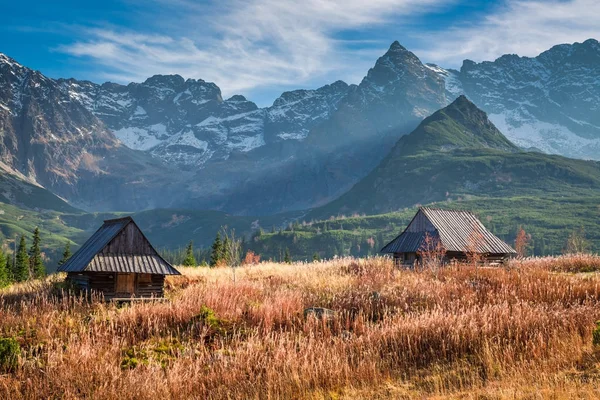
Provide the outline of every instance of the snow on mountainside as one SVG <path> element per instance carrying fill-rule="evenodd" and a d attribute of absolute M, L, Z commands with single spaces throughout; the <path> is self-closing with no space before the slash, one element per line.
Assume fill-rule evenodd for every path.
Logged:
<path fill-rule="evenodd" d="M 556 46 L 534 58 L 505 55 L 493 62 L 475 63 L 466 59 L 460 71 L 450 70 L 431 64 L 423 65 L 416 56 L 395 41 L 358 87 L 339 81 L 315 90 L 297 90 L 283 93 L 270 107 L 258 108 L 254 103 L 239 95 L 223 101 L 220 89 L 213 83 L 192 79 L 185 80 L 178 75 L 155 75 L 144 82 L 125 85 L 106 83 L 101 85 L 72 79 L 58 81 L 70 98 L 78 101 L 106 124 L 120 141 L 130 148 L 148 152 L 165 161 L 176 164 L 185 169 L 195 169 L 210 161 L 227 160 L 233 152 L 246 152 L 283 141 L 304 141 L 315 127 L 318 140 L 336 142 L 335 132 L 342 132 L 351 136 L 370 136 L 372 132 L 399 128 L 409 131 L 422 119 L 463 93 L 489 114 L 491 120 L 512 140 L 520 146 L 573 157 L 600 159 L 600 54 L 598 41 L 589 40 L 580 44 Z"/>
<path fill-rule="evenodd" d="M 173 180 L 170 168 L 159 164 L 156 160 L 146 153 L 133 151 L 122 145 L 106 127 L 104 123 L 83 105 L 90 100 L 83 92 L 66 91 L 62 84 L 22 65 L 6 56 L 0 54 L 0 157 L 1 169 L 17 177 L 22 176 L 29 182 L 43 187 L 83 208 L 99 210 L 139 209 L 154 206 L 158 186 L 168 187 Z"/>
<path fill-rule="evenodd" d="M 0 54 L 0 131 L 4 139 L 0 143 L 0 161 L 33 181 L 87 209 L 140 209 L 154 207 L 182 207 L 216 209 L 238 214 L 261 214 L 309 208 L 323 204 L 343 194 L 375 167 L 402 135 L 408 134 L 425 118 L 464 94 L 486 113 L 505 135 L 519 146 L 575 157 L 600 159 L 600 45 L 595 41 L 556 46 L 534 58 L 506 55 L 492 62 L 475 63 L 467 60 L 459 71 L 423 64 L 416 55 L 395 41 L 357 86 L 338 81 L 314 90 L 296 90 L 283 93 L 270 107 L 260 108 L 240 94 L 224 100 L 216 84 L 174 75 L 156 75 L 141 83 L 120 84 L 110 83 L 99 84 L 71 79 L 52 80 Z M 165 186 L 186 187 L 178 196 L 164 196 Z"/>
<path fill-rule="evenodd" d="M 464 93 L 487 113 L 491 121 L 514 142 L 524 148 L 534 147 L 545 152 L 559 154 L 570 157 L 600 160 L 600 44 L 595 40 L 591 39 L 581 43 L 556 46 L 534 58 L 505 55 L 492 62 L 476 63 L 466 59 L 460 71 L 448 70 L 432 65 L 428 66 L 444 77 L 449 99 Z"/>
<path fill-rule="evenodd" d="M 177 164 L 183 168 L 199 167 L 211 160 L 225 160 L 234 152 L 247 152 L 270 143 L 285 140 L 303 140 L 311 127 L 327 118 L 350 87 L 343 82 L 339 81 L 316 90 L 298 90 L 282 94 L 271 107 L 260 108 L 240 94 L 223 101 L 220 89 L 213 83 L 191 79 L 185 80 L 178 75 L 163 76 L 158 74 L 141 83 L 132 83 L 126 86 L 112 83 L 99 84 L 71 79 L 58 81 L 71 98 L 79 100 L 89 110 L 104 122 L 125 145 L 133 149 L 147 151 L 165 161 Z"/>

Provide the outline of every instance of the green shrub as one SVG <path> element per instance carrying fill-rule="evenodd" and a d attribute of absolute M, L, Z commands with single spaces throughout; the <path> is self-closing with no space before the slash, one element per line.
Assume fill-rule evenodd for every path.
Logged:
<path fill-rule="evenodd" d="M 13 338 L 0 338 L 0 369 L 4 372 L 11 372 L 15 370 L 18 364 L 18 358 L 20 354 L 21 350 L 19 343 Z"/>
<path fill-rule="evenodd" d="M 596 321 L 596 326 L 592 334 L 592 342 L 594 346 L 600 346 L 600 321 Z"/>
<path fill-rule="evenodd" d="M 221 320 L 218 318 L 213 310 L 203 305 L 200 311 L 196 317 L 196 319 L 203 321 L 207 325 L 212 328 L 217 329 L 221 327 Z"/>
<path fill-rule="evenodd" d="M 206 306 L 202 306 L 199 313 L 192 317 L 189 323 L 190 328 L 195 329 L 205 327 L 209 328 L 207 334 L 208 338 L 213 338 L 216 336 L 226 336 L 232 333 L 234 328 L 234 324 L 226 319 L 219 318 L 213 310 Z"/>
<path fill-rule="evenodd" d="M 135 369 L 139 364 L 148 365 L 148 356 L 145 350 L 138 349 L 137 347 L 133 346 L 123 351 L 123 357 L 120 365 L 122 369 Z"/>

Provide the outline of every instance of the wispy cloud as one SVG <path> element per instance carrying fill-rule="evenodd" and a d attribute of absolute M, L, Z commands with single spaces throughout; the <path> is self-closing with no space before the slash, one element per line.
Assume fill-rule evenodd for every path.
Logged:
<path fill-rule="evenodd" d="M 493 60 L 504 54 L 517 54 L 523 56 L 535 56 L 556 44 L 580 42 L 590 38 L 600 38 L 600 2 L 596 0 L 509 0 L 492 13 L 479 20 L 461 23 L 447 31 L 426 35 L 421 48 L 415 51 L 424 59 L 443 65 L 456 67 L 461 65 L 462 59 L 471 59 L 476 61 Z"/>
<path fill-rule="evenodd" d="M 494 59 L 505 53 L 534 56 L 558 43 L 570 43 L 600 36 L 600 2 L 596 0 L 499 0 L 497 5 L 476 18 L 456 15 L 449 29 L 443 30 L 426 24 L 428 14 L 452 10 L 453 6 L 466 0 L 313 0 L 212 0 L 208 3 L 194 0 L 153 0 L 140 10 L 138 28 L 115 26 L 76 27 L 78 40 L 58 48 L 63 52 L 90 62 L 95 71 L 104 71 L 96 78 L 121 82 L 140 81 L 154 74 L 177 73 L 185 77 L 200 78 L 217 83 L 226 95 L 237 93 L 252 94 L 275 88 L 274 93 L 286 87 L 312 87 L 338 79 L 357 83 L 394 39 L 409 40 L 411 48 L 421 59 L 448 67 L 459 67 L 465 58 L 481 61 Z M 420 17 L 422 22 L 416 30 L 411 24 Z M 377 36 L 373 32 L 387 32 Z"/>
<path fill-rule="evenodd" d="M 138 81 L 157 73 L 178 73 L 186 77 L 194 77 L 216 82 L 228 94 L 271 85 L 303 85 L 329 76 L 339 78 L 356 77 L 359 70 L 362 75 L 375 59 L 369 51 L 348 51 L 348 41 L 338 39 L 340 33 L 367 27 L 372 28 L 402 21 L 402 17 L 430 12 L 455 0 L 339 0 L 307 0 L 302 2 L 274 0 L 225 0 L 209 6 L 186 0 L 177 0 L 177 15 L 161 15 L 160 26 L 150 27 L 159 30 L 161 34 L 149 34 L 120 27 L 86 28 L 80 32 L 82 39 L 59 48 L 63 52 L 79 57 L 85 57 L 106 68 L 105 79 Z M 390 44 L 386 43 L 361 43 L 365 46 L 376 46 L 378 53 Z M 159 0 L 157 5 L 166 6 Z M 352 43 L 361 44 L 360 40 Z"/>

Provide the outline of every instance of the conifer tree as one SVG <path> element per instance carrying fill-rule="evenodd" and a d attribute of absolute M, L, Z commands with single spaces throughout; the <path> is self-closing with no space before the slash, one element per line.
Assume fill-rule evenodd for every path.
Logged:
<path fill-rule="evenodd" d="M 0 287 L 4 287 L 8 286 L 11 282 L 10 281 L 10 272 L 8 269 L 7 260 L 8 258 L 3 251 L 0 250 Z"/>
<path fill-rule="evenodd" d="M 14 268 L 13 269 L 14 280 L 17 282 L 23 282 L 29 278 L 29 258 L 27 253 L 25 236 L 22 235 L 18 246 L 17 251 Z"/>
<path fill-rule="evenodd" d="M 226 236 L 223 242 L 221 254 L 220 261 L 224 262 L 228 266 L 230 262 L 229 258 L 229 253 L 230 245 L 229 238 Z"/>
<path fill-rule="evenodd" d="M 187 246 L 186 251 L 185 258 L 183 262 L 184 267 L 185 266 L 194 267 L 198 266 L 194 255 L 193 248 L 193 243 L 194 242 L 190 241 Z"/>
<path fill-rule="evenodd" d="M 13 283 L 15 281 L 14 274 L 14 267 L 11 260 L 12 260 L 12 255 L 6 254 L 6 259 L 5 268 L 7 272 L 7 278 L 9 283 Z"/>
<path fill-rule="evenodd" d="M 319 253 L 317 252 L 316 251 L 313 255 L 313 261 L 320 261 Z"/>
<path fill-rule="evenodd" d="M 286 247 L 284 255 L 284 262 L 290 264 L 291 264 L 292 260 L 291 259 L 290 253 L 288 248 Z"/>
<path fill-rule="evenodd" d="M 220 232 L 217 232 L 215 239 L 211 247 L 210 266 L 213 267 L 218 265 L 220 260 L 222 259 L 223 249 L 223 244 L 221 240 Z"/>
<path fill-rule="evenodd" d="M 59 266 L 61 266 L 65 264 L 67 260 L 71 257 L 72 254 L 70 248 L 70 242 L 67 241 L 65 246 L 61 260 L 58 263 Z"/>
<path fill-rule="evenodd" d="M 43 278 L 46 274 L 46 270 L 43 261 L 41 253 L 41 241 L 39 229 L 40 228 L 36 227 L 33 234 L 33 240 L 32 245 L 29 252 L 30 268 L 31 273 L 33 277 L 38 278 Z"/>

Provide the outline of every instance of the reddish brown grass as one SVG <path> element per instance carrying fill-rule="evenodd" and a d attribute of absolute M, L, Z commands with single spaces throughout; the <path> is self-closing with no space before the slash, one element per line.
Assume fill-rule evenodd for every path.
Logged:
<path fill-rule="evenodd" d="M 395 269 L 390 259 L 377 258 L 357 260 L 349 259 L 293 265 L 265 263 L 237 269 L 234 283 L 231 269 L 182 268 L 184 275 L 167 279 L 170 302 L 138 304 L 122 307 L 57 292 L 52 286 L 60 275 L 41 283 L 12 287 L 0 296 L 0 335 L 16 337 L 22 348 L 18 370 L 0 375 L 0 398 L 186 399 L 191 398 L 506 398 L 595 398 L 600 396 L 600 359 L 591 342 L 595 321 L 600 319 L 600 278 L 594 274 L 568 274 L 564 271 L 589 270 L 589 265 L 600 266 L 598 259 L 592 255 L 515 261 L 506 268 L 482 268 L 464 265 L 415 272 Z M 322 307 L 337 311 L 331 319 L 304 318 L 303 312 L 306 307 Z"/>

